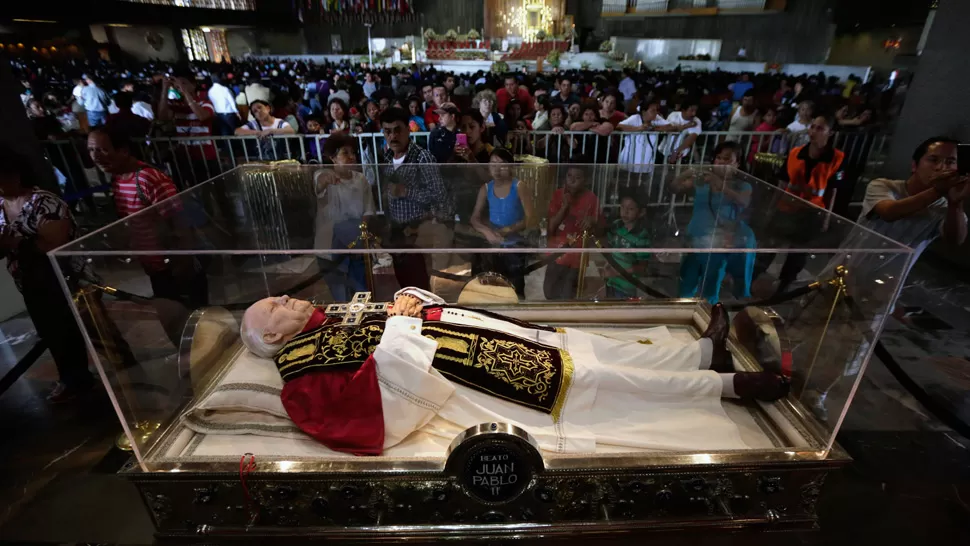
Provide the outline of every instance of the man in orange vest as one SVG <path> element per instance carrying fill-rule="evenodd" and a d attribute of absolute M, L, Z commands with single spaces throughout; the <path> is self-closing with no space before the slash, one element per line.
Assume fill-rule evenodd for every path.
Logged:
<path fill-rule="evenodd" d="M 817 214 L 818 210 L 807 203 L 830 210 L 837 191 L 846 179 L 844 160 L 845 154 L 832 146 L 834 118 L 826 116 L 816 116 L 808 127 L 809 144 L 792 148 L 788 157 L 786 169 L 778 186 L 786 192 L 777 202 L 777 210 L 767 228 L 780 239 L 774 244 L 770 241 L 762 240 L 761 248 L 792 246 L 807 247 L 825 231 L 825 216 Z M 803 253 L 788 253 L 778 278 L 779 282 L 776 293 L 783 293 L 806 265 L 808 255 Z M 755 278 L 767 269 L 774 257 L 774 253 L 761 253 L 755 271 Z"/>

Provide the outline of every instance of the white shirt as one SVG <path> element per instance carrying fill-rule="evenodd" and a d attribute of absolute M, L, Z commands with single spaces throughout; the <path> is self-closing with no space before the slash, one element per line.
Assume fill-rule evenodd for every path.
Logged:
<path fill-rule="evenodd" d="M 149 120 L 154 120 L 154 115 L 153 110 L 151 105 L 145 102 L 141 101 L 137 101 L 133 103 L 131 110 L 134 114 Z"/>
<path fill-rule="evenodd" d="M 789 131 L 795 135 L 791 139 L 790 147 L 795 147 L 804 145 L 808 143 L 810 139 L 807 133 L 808 125 L 803 124 L 797 119 L 787 126 L 788 131 Z"/>
<path fill-rule="evenodd" d="M 208 97 L 214 108 L 215 114 L 238 114 L 237 105 L 232 93 L 228 88 L 218 83 L 214 83 L 208 92 Z"/>
<path fill-rule="evenodd" d="M 84 86 L 80 84 L 78 84 L 73 88 L 72 93 L 77 102 L 81 103 L 81 96 Z"/>
<path fill-rule="evenodd" d="M 856 271 L 856 278 L 865 280 L 866 284 L 872 283 L 883 274 L 898 275 L 898 282 L 904 282 L 911 268 L 930 244 L 941 236 L 949 204 L 945 197 L 941 197 L 922 210 L 907 217 L 891 221 L 883 220 L 874 211 L 875 205 L 882 201 L 895 201 L 910 197 L 905 180 L 893 180 L 880 178 L 871 181 L 867 187 L 860 216 L 857 221 L 862 226 L 913 249 L 912 259 L 907 263 L 908 255 L 902 253 L 866 254 L 862 253 L 852 257 L 849 263 L 850 271 Z M 875 238 L 869 235 L 867 240 L 858 247 L 874 247 L 876 243 Z M 882 287 L 895 287 L 897 283 L 887 280 Z"/>
<path fill-rule="evenodd" d="M 268 88 L 257 82 L 249 85 L 245 86 L 246 104 L 248 105 L 257 100 L 262 100 L 268 103 L 271 103 L 271 92 Z"/>
<path fill-rule="evenodd" d="M 797 119 L 796 119 L 786 127 L 789 131 L 794 133 L 807 131 L 808 125 L 804 124 Z"/>
<path fill-rule="evenodd" d="M 335 248 L 335 240 L 334 236 L 335 226 L 339 226 L 336 244 L 346 246 L 351 242 L 351 237 L 348 233 L 356 230 L 365 216 L 373 216 L 375 212 L 372 189 L 361 172 L 353 172 L 350 179 L 342 179 L 321 189 L 323 175 L 334 175 L 333 171 L 320 170 L 314 178 L 317 201 L 317 211 L 315 225 L 315 239 L 314 248 L 321 249 Z M 320 255 L 326 258 L 330 255 Z"/>
<path fill-rule="evenodd" d="M 656 161 L 655 152 L 657 146 L 659 135 L 646 133 L 618 131 L 621 139 L 621 151 L 619 157 L 619 164 L 630 165 L 626 170 L 639 173 L 651 172 Z M 636 113 L 619 123 L 619 126 L 632 127 L 643 127 L 643 121 L 640 113 Z M 659 114 L 653 121 L 651 125 L 656 127 L 670 124 Z"/>
<path fill-rule="evenodd" d="M 338 98 L 344 101 L 345 104 L 350 105 L 350 97 L 348 92 L 344 90 L 331 91 L 332 92 L 327 99 L 327 105 L 333 100 Z"/>
<path fill-rule="evenodd" d="M 696 115 L 691 122 L 691 126 L 677 134 L 667 137 L 664 147 L 664 151 L 665 155 L 669 155 L 675 151 L 681 144 L 686 136 L 692 134 L 700 135 L 702 131 L 702 125 L 700 120 Z M 667 120 L 668 124 L 682 125 L 688 122 L 682 116 L 680 111 L 671 113 Z M 681 158 L 688 156 L 691 149 L 686 149 L 681 152 Z"/>
<path fill-rule="evenodd" d="M 392 156 L 392 161 L 393 167 L 395 170 L 399 167 L 404 164 L 404 163 L 407 156 L 406 154 L 398 158 L 393 158 Z"/>
<path fill-rule="evenodd" d="M 626 77 L 619 83 L 618 90 L 623 94 L 625 102 L 631 100 L 636 92 L 636 85 L 632 78 Z"/>

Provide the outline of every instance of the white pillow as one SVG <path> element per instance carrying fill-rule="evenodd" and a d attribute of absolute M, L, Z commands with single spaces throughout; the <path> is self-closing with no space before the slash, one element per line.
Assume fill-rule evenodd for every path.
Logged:
<path fill-rule="evenodd" d="M 289 422 L 289 418 L 280 399 L 283 382 L 274 362 L 270 359 L 259 357 L 246 350 L 241 350 L 230 370 L 210 393 L 187 412 L 183 418 L 191 417 L 212 419 L 211 415 L 224 412 L 259 413 L 285 419 Z"/>

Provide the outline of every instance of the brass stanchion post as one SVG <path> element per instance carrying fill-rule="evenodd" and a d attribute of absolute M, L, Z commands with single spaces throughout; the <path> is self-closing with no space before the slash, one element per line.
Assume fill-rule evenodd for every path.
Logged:
<path fill-rule="evenodd" d="M 811 363 L 805 375 L 805 382 L 799 394 L 801 396 L 808 384 L 815 365 L 817 361 L 819 353 L 831 323 L 831 321 L 840 298 L 844 298 L 847 294 L 846 283 L 845 278 L 848 271 L 844 265 L 838 265 L 835 270 L 835 276 L 826 282 L 831 286 L 835 287 L 836 291 L 834 295 L 832 304 L 826 319 L 825 329 L 819 339 L 815 349 Z"/>
<path fill-rule="evenodd" d="M 357 240 L 351 243 L 348 248 L 355 248 L 359 243 L 362 249 L 369 250 L 376 249 L 376 245 L 380 243 L 380 238 L 373 234 L 369 229 L 367 223 L 363 222 L 359 226 L 361 233 Z M 363 255 L 365 268 L 365 280 L 368 291 L 375 294 L 375 289 L 373 271 L 373 258 L 372 253 L 367 252 Z"/>
<path fill-rule="evenodd" d="M 585 251 L 580 254 L 580 262 L 577 283 L 576 299 L 582 299 L 582 296 L 585 291 L 585 275 L 589 260 L 589 255 Z M 591 237 L 589 228 L 585 228 L 580 237 L 580 248 L 586 249 L 588 241 Z"/>

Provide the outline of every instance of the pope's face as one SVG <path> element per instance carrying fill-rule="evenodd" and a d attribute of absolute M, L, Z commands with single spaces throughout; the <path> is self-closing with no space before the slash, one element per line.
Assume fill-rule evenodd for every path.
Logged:
<path fill-rule="evenodd" d="M 313 312 L 314 308 L 311 302 L 297 299 L 286 296 L 265 298 L 255 303 L 248 309 L 244 318 L 247 322 L 249 327 L 257 331 L 264 331 L 263 338 L 267 343 L 278 343 L 282 341 L 287 341 L 302 331 Z"/>

